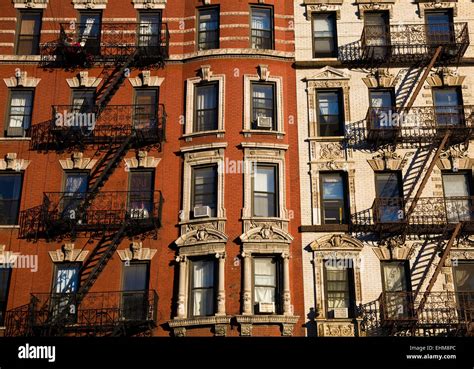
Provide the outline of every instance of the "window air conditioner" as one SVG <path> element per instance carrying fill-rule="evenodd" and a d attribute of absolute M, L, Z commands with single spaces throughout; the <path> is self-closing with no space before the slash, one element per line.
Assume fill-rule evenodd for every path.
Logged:
<path fill-rule="evenodd" d="M 348 318 L 348 308 L 334 308 L 334 318 Z"/>
<path fill-rule="evenodd" d="M 194 209 L 194 217 L 211 217 L 211 208 L 208 206 L 195 206 Z"/>
<path fill-rule="evenodd" d="M 273 302 L 260 302 L 259 301 L 258 306 L 259 313 L 274 313 L 275 311 L 275 303 Z"/>
<path fill-rule="evenodd" d="M 268 117 L 260 116 L 257 119 L 257 127 L 260 128 L 272 128 L 272 117 Z"/>

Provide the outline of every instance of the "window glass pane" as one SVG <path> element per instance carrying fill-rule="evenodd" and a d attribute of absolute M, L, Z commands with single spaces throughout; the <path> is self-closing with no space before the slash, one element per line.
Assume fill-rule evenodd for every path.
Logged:
<path fill-rule="evenodd" d="M 405 262 L 384 262 L 383 265 L 384 287 L 386 292 L 392 292 L 407 291 L 407 281 L 405 273 Z"/>
<path fill-rule="evenodd" d="M 205 9 L 200 11 L 199 16 L 198 35 L 199 49 L 202 50 L 217 48 L 219 47 L 219 41 L 218 37 L 219 33 L 219 14 L 218 9 Z"/>
<path fill-rule="evenodd" d="M 454 276 L 456 288 L 456 291 L 461 292 L 474 292 L 474 262 L 462 262 L 460 261 L 457 266 L 454 267 Z"/>
<path fill-rule="evenodd" d="M 11 95 L 10 108 L 9 127 L 21 128 L 26 129 L 30 127 L 32 109 L 33 97 L 33 91 L 12 91 Z"/>
<path fill-rule="evenodd" d="M 276 261 L 274 258 L 270 258 L 254 258 L 254 281 L 255 289 L 254 287 L 255 294 L 254 298 L 256 303 L 261 302 L 266 302 L 268 303 L 275 302 L 276 288 Z"/>
<path fill-rule="evenodd" d="M 333 16 L 330 14 L 317 14 L 313 20 L 313 25 L 314 33 L 315 37 L 333 37 L 335 29 L 334 28 Z"/>
<path fill-rule="evenodd" d="M 336 50 L 336 46 L 337 42 L 335 18 L 334 14 L 326 14 L 323 13 L 319 14 L 315 14 L 313 17 L 313 31 L 314 51 L 315 57 L 326 57 L 335 56 Z"/>
<path fill-rule="evenodd" d="M 59 293 L 72 293 L 76 291 L 78 286 L 79 268 L 80 270 L 79 264 L 56 264 L 56 276 L 55 281 L 54 292 Z"/>
<path fill-rule="evenodd" d="M 153 171 L 131 171 L 130 174 L 130 186 L 129 191 L 136 191 L 149 192 L 153 190 Z"/>
<path fill-rule="evenodd" d="M 253 178 L 253 194 L 254 216 L 263 216 L 272 217 L 277 216 L 276 193 L 276 168 L 269 166 L 257 166 Z"/>
<path fill-rule="evenodd" d="M 335 115 L 339 114 L 339 97 L 337 92 L 318 92 L 319 114 L 322 115 Z"/>
<path fill-rule="evenodd" d="M 443 174 L 443 183 L 445 197 L 466 196 L 470 196 L 469 175 L 465 173 L 460 173 L 458 174 Z"/>
<path fill-rule="evenodd" d="M 270 9 L 253 8 L 252 11 L 252 28 L 255 29 L 262 30 L 266 30 L 270 31 L 271 29 L 271 13 Z"/>
<path fill-rule="evenodd" d="M 66 176 L 65 188 L 65 192 L 72 193 L 84 193 L 87 191 L 88 183 L 88 174 L 86 173 L 67 173 Z"/>
<path fill-rule="evenodd" d="M 84 13 L 80 15 L 81 31 L 82 37 L 98 37 L 100 34 L 100 28 L 101 14 Z"/>
<path fill-rule="evenodd" d="M 215 82 L 214 84 L 196 86 L 195 108 L 196 112 L 194 129 L 196 132 L 200 131 L 204 131 L 213 130 L 217 129 L 217 116 L 218 94 L 218 86 Z"/>
<path fill-rule="evenodd" d="M 206 260 L 204 261 L 195 261 L 192 263 L 193 267 L 193 288 L 204 288 L 213 287 L 214 283 L 214 262 Z"/>
<path fill-rule="evenodd" d="M 349 274 L 353 270 L 343 266 L 346 262 L 342 263 L 343 260 L 335 260 L 337 262 L 333 266 L 329 261 L 325 261 L 326 277 L 326 284 L 328 303 L 328 309 L 329 317 L 333 317 L 333 310 L 336 308 L 350 308 L 351 304 L 351 296 L 350 292 L 351 290 Z M 352 312 L 348 311 L 349 315 Z"/>
<path fill-rule="evenodd" d="M 377 197 L 381 198 L 400 197 L 400 178 L 398 173 L 395 172 L 391 173 L 376 173 L 376 193 Z"/>
<path fill-rule="evenodd" d="M 0 268 L 0 326 L 3 326 L 4 322 L 5 313 L 7 308 L 7 304 L 9 288 L 11 269 L 12 268 Z"/>
<path fill-rule="evenodd" d="M 379 108 L 383 107 L 388 108 L 392 107 L 392 95 L 390 91 L 379 91 L 371 90 L 370 93 L 370 103 L 371 107 L 375 108 Z"/>
<path fill-rule="evenodd" d="M 322 176 L 323 188 L 323 199 L 344 199 L 344 190 L 343 179 L 341 174 L 325 174 Z"/>
<path fill-rule="evenodd" d="M 275 192 L 274 174 L 275 175 L 273 167 L 266 167 L 258 166 L 255 174 L 254 183 L 254 187 L 256 191 L 269 192 Z"/>
<path fill-rule="evenodd" d="M 193 315 L 197 316 L 210 315 L 214 313 L 214 262 L 211 260 L 192 261 L 192 287 Z"/>
<path fill-rule="evenodd" d="M 448 106 L 459 106 L 458 91 L 455 89 L 434 89 L 435 105 L 436 106 L 441 106 L 439 107 Z"/>
<path fill-rule="evenodd" d="M 217 198 L 217 170 L 216 166 L 212 166 L 208 167 L 194 168 L 193 171 L 193 187 L 194 185 L 193 194 L 193 207 L 200 206 L 209 206 L 212 211 L 212 216 L 216 216 Z"/>
<path fill-rule="evenodd" d="M 146 263 L 131 263 L 128 265 L 124 264 L 123 269 L 123 291 L 143 291 L 148 289 L 148 271 L 149 265 Z"/>
<path fill-rule="evenodd" d="M 18 39 L 17 54 L 22 55 L 33 55 L 38 53 L 38 49 L 40 34 L 41 17 L 41 13 L 22 13 Z"/>

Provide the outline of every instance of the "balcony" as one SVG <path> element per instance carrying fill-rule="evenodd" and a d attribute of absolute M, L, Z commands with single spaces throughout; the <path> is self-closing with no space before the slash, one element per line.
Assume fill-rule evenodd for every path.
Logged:
<path fill-rule="evenodd" d="M 367 130 L 367 140 L 378 145 L 397 142 L 400 143 L 428 143 L 443 137 L 447 130 L 450 130 L 450 141 L 452 144 L 462 142 L 474 138 L 474 106 L 464 106 L 431 106 L 404 108 L 390 107 L 369 108 L 366 116 Z"/>
<path fill-rule="evenodd" d="M 71 232 L 80 232 L 111 231 L 120 229 L 122 224 L 127 223 L 127 234 L 138 234 L 158 229 L 161 225 L 161 216 L 163 201 L 161 191 L 146 192 L 138 191 L 103 191 L 92 196 L 88 193 L 56 192 L 44 193 L 43 204 L 37 207 L 25 210 L 20 215 L 20 237 L 30 237 L 44 235 L 50 237 Z M 83 205 L 87 198 L 91 199 L 88 206 Z"/>
<path fill-rule="evenodd" d="M 351 215 L 351 231 L 356 232 L 399 233 L 404 231 L 408 234 L 422 235 L 437 234 L 442 233 L 444 229 L 453 229 L 459 223 L 463 223 L 462 233 L 471 235 L 474 231 L 474 196 L 468 196 L 464 197 L 434 197 L 418 198 L 411 214 L 406 215 L 414 200 L 413 198 L 406 200 L 402 198 L 376 198 L 371 208 Z"/>
<path fill-rule="evenodd" d="M 73 293 L 33 293 L 29 304 L 7 312 L 5 318 L 6 336 L 41 335 L 46 332 L 50 335 L 113 335 L 122 333 L 128 335 L 138 334 L 156 326 L 158 297 L 156 291 L 152 290 L 145 291 L 92 292 L 82 297 Z M 76 309 L 70 309 L 71 304 Z"/>
<path fill-rule="evenodd" d="M 136 104 L 134 105 L 108 105 L 98 114 L 98 107 L 80 107 L 73 105 L 56 105 L 52 107 L 52 120 L 44 123 L 33 125 L 31 129 L 32 145 L 35 149 L 50 148 L 62 148 L 77 145 L 97 145 L 123 142 L 127 137 L 134 135 L 134 145 L 147 145 L 156 144 L 161 145 L 165 139 L 166 121 L 166 113 L 164 105 L 152 105 Z"/>
<path fill-rule="evenodd" d="M 57 40 L 40 45 L 41 60 L 46 67 L 89 67 L 97 63 L 114 63 L 126 60 L 132 55 L 136 55 L 135 62 L 140 65 L 155 64 L 162 66 L 169 55 L 169 31 L 166 23 L 147 24 L 119 22 L 121 23 L 102 22 L 99 29 L 94 28 L 90 23 L 60 23 L 59 36 Z"/>
<path fill-rule="evenodd" d="M 405 24 L 385 26 L 365 26 L 360 40 L 338 47 L 338 58 L 345 66 L 359 68 L 389 66 L 400 66 L 428 62 L 433 56 L 440 45 L 443 49 L 436 65 L 453 63 L 457 61 L 463 56 L 469 45 L 469 34 L 467 22 L 431 25 L 423 24 Z"/>
<path fill-rule="evenodd" d="M 420 307 L 420 302 L 423 296 L 422 292 L 417 295 L 413 292 L 383 292 L 378 299 L 358 307 L 358 316 L 362 318 L 361 327 L 362 332 L 367 336 L 380 335 L 404 335 L 408 334 L 421 335 L 431 332 L 435 334 L 444 335 L 467 334 L 472 326 L 474 315 L 474 292 L 444 292 L 428 292 L 425 304 Z"/>

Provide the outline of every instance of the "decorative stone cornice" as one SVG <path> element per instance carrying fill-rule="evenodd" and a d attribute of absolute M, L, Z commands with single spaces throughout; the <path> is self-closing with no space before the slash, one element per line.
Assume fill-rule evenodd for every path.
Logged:
<path fill-rule="evenodd" d="M 375 70 L 375 72 L 367 74 L 366 78 L 362 78 L 363 82 L 365 83 L 367 87 L 372 88 L 390 88 L 395 87 L 399 79 L 394 75 L 390 73 L 389 69 L 384 69 L 380 68 L 380 69 Z"/>
<path fill-rule="evenodd" d="M 73 262 L 83 262 L 88 254 L 88 251 L 77 249 L 75 249 L 75 243 L 65 243 L 60 249 L 53 251 L 49 251 L 49 255 L 53 262 L 57 263 L 58 262 L 62 262 L 66 261 Z"/>
<path fill-rule="evenodd" d="M 10 170 L 21 171 L 26 170 L 29 165 L 31 161 L 30 160 L 22 159 L 17 159 L 17 154 L 15 153 L 7 153 L 7 155 L 3 158 L 5 159 L 0 159 L 0 170 Z"/>
<path fill-rule="evenodd" d="M 136 155 L 136 157 L 128 158 L 124 159 L 126 169 L 143 168 L 156 168 L 161 160 L 161 158 L 157 158 L 152 156 L 148 156 L 148 153 L 145 151 L 138 151 Z"/>
<path fill-rule="evenodd" d="M 107 5 L 108 0 L 72 0 L 75 9 L 105 9 Z"/>
<path fill-rule="evenodd" d="M 417 0 L 419 11 L 419 17 L 424 19 L 425 15 L 425 11 L 428 10 L 449 9 L 453 9 L 453 16 L 456 17 L 457 15 L 457 7 L 456 0 L 441 1 L 439 0 L 431 1 L 433 0 Z"/>
<path fill-rule="evenodd" d="M 307 77 L 306 76 L 304 80 L 307 82 L 317 81 L 338 80 L 345 80 L 349 81 L 350 77 L 349 75 L 337 69 L 330 66 L 325 66 L 327 67 L 322 68 L 319 72 L 312 76 Z"/>
<path fill-rule="evenodd" d="M 323 337 L 353 337 L 355 334 L 354 324 L 351 322 L 339 322 L 317 321 L 318 331 L 318 336 Z"/>
<path fill-rule="evenodd" d="M 71 78 L 67 78 L 66 80 L 70 88 L 78 88 L 80 87 L 85 88 L 94 88 L 98 87 L 102 80 L 102 78 L 96 77 L 89 77 L 88 75 L 88 71 L 80 71 L 75 77 Z"/>
<path fill-rule="evenodd" d="M 406 244 L 404 240 L 399 237 L 394 237 L 380 242 L 379 247 L 374 247 L 372 249 L 379 260 L 385 261 L 390 260 L 410 260 L 412 247 Z"/>
<path fill-rule="evenodd" d="M 389 17 L 392 18 L 393 16 L 393 5 L 395 2 L 395 0 L 356 0 L 356 5 L 357 3 L 359 11 L 358 14 L 360 20 L 364 17 L 364 13 L 368 11 L 389 11 Z"/>
<path fill-rule="evenodd" d="M 124 250 L 116 250 L 119 256 L 122 261 L 138 260 L 143 261 L 147 261 L 152 259 L 156 253 L 158 249 L 143 248 L 142 242 L 132 242 L 129 248 Z"/>
<path fill-rule="evenodd" d="M 333 235 L 326 235 L 312 242 L 309 246 L 314 252 L 331 250 L 362 251 L 363 245 L 358 239 L 342 234 L 335 234 Z"/>
<path fill-rule="evenodd" d="M 462 86 L 466 76 L 460 76 L 457 70 L 453 68 L 446 67 L 438 70 L 430 75 L 427 79 L 427 84 L 432 87 L 453 86 Z"/>
<path fill-rule="evenodd" d="M 306 19 L 310 22 L 312 13 L 323 12 L 336 12 L 337 19 L 340 19 L 340 12 L 343 0 L 305 0 L 304 2 Z"/>
<path fill-rule="evenodd" d="M 260 80 L 263 81 L 267 81 L 270 76 L 270 71 L 268 67 L 268 65 L 260 64 L 257 69 L 258 75 Z"/>
<path fill-rule="evenodd" d="M 197 228 L 191 229 L 186 233 L 180 236 L 174 243 L 179 247 L 186 246 L 190 246 L 204 244 L 221 243 L 225 244 L 228 239 L 227 235 L 223 232 L 208 225 L 207 226 L 203 224 Z"/>
<path fill-rule="evenodd" d="M 299 316 L 289 315 L 239 315 L 235 317 L 237 322 L 240 326 L 241 336 L 252 336 L 252 326 L 255 324 L 282 324 L 282 336 L 292 336 L 294 326 L 297 322 L 299 320 Z"/>
<path fill-rule="evenodd" d="M 210 65 L 202 65 L 200 69 L 199 75 L 203 81 L 210 81 L 213 74 L 212 70 Z"/>
<path fill-rule="evenodd" d="M 204 317 L 188 318 L 184 319 L 180 318 L 176 318 L 168 322 L 169 327 L 173 329 L 173 333 L 175 337 L 182 337 L 186 336 L 186 327 L 206 326 L 210 326 L 214 325 L 215 335 L 218 336 L 226 336 L 228 326 L 229 326 L 232 316 L 210 316 L 208 317 Z"/>
<path fill-rule="evenodd" d="M 374 171 L 392 170 L 394 171 L 398 170 L 402 170 L 408 161 L 408 158 L 414 154 L 410 152 L 404 154 L 403 158 L 395 152 L 390 150 L 383 150 L 380 152 L 371 159 L 367 160 L 369 164 Z"/>
<path fill-rule="evenodd" d="M 460 170 L 472 170 L 472 159 L 468 155 L 467 147 L 463 144 L 458 144 L 450 147 L 446 150 L 442 151 L 436 163 L 439 169 L 444 170 L 451 170 L 455 171 Z"/>
<path fill-rule="evenodd" d="M 28 77 L 27 72 L 25 71 L 21 71 L 18 69 L 15 76 L 10 77 L 8 78 L 4 78 L 5 83 L 8 88 L 23 87 L 29 87 L 34 88 L 38 85 L 41 80 L 40 78 L 32 77 Z"/>
<path fill-rule="evenodd" d="M 65 159 L 59 160 L 61 167 L 65 170 L 71 170 L 75 169 L 84 170 L 90 170 L 94 167 L 97 162 L 97 159 L 88 158 L 84 158 L 82 152 L 73 152 L 71 156 Z"/>
<path fill-rule="evenodd" d="M 244 243 L 248 242 L 255 243 L 264 243 L 273 242 L 289 244 L 292 242 L 293 238 L 290 234 L 283 230 L 269 223 L 270 224 L 264 224 L 250 229 L 246 232 L 240 236 L 240 241 Z"/>
<path fill-rule="evenodd" d="M 135 9 L 164 9 L 166 5 L 167 1 L 168 0 L 132 0 Z"/>
<path fill-rule="evenodd" d="M 43 9 L 47 8 L 48 2 L 48 0 L 12 0 L 14 7 L 20 9 Z"/>
<path fill-rule="evenodd" d="M 139 76 L 127 78 L 133 87 L 159 87 L 163 83 L 164 79 L 163 77 L 153 76 L 151 76 L 151 71 L 143 71 L 138 75 Z"/>

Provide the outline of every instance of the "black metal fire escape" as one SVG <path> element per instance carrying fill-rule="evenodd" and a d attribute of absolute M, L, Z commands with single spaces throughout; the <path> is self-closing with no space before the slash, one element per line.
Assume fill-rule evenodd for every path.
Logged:
<path fill-rule="evenodd" d="M 418 334 L 420 330 L 449 334 L 466 334 L 466 323 L 472 322 L 474 311 L 471 297 L 449 292 L 431 292 L 455 241 L 460 235 L 471 232 L 473 219 L 459 219 L 454 224 L 448 217 L 446 203 L 443 214 L 425 214 L 419 210 L 436 200 L 422 197 L 423 191 L 443 150 L 451 145 L 463 142 L 467 143 L 473 138 L 474 116 L 471 107 L 461 106 L 453 116 L 459 119 L 460 125 L 442 125 L 437 122 L 438 115 L 435 107 L 414 107 L 415 101 L 432 69 L 458 63 L 469 45 L 468 27 L 466 23 L 449 24 L 449 34 L 430 33 L 427 25 L 399 25 L 386 27 L 366 26 L 360 40 L 339 48 L 339 58 L 342 64 L 350 68 L 367 68 L 377 75 L 377 67 L 409 67 L 403 82 L 407 83 L 399 88 L 397 99 L 398 106 L 386 108 L 383 112 L 394 111 L 399 115 L 410 114 L 425 118 L 418 126 L 402 123 L 381 127 L 377 118 L 383 108 L 370 108 L 366 117 L 366 129 L 365 138 L 374 150 L 384 146 L 394 151 L 397 146 L 417 149 L 412 165 L 407 174 L 410 186 L 404 190 L 404 199 L 376 199 L 371 209 L 353 214 L 351 228 L 353 233 L 366 236 L 373 235 L 380 241 L 398 237 L 403 243 L 408 237 L 425 239 L 434 235 L 435 245 L 415 292 L 392 293 L 384 292 L 377 300 L 359 307 L 359 315 L 362 319 L 362 329 L 368 334 L 389 335 Z M 397 220 L 385 222 L 380 217 L 383 207 L 400 208 L 401 217 Z M 427 277 L 438 254 L 440 258 L 424 290 L 422 292 L 423 279 Z M 447 308 L 447 300 L 454 301 L 454 306 Z M 426 248 L 421 247 L 419 258 Z M 348 139 L 352 144 L 358 140 Z M 391 37 L 394 32 L 397 36 Z"/>
<path fill-rule="evenodd" d="M 138 334 L 140 330 L 153 328 L 156 311 L 156 295 L 145 294 L 143 307 L 146 311 L 142 318 L 125 319 L 122 311 L 116 312 L 124 296 L 115 299 L 115 308 L 93 307 L 94 298 L 88 298 L 89 291 L 122 241 L 127 236 L 152 232 L 156 233 L 161 224 L 161 211 L 163 200 L 160 192 L 153 193 L 150 208 L 141 214 L 127 207 L 130 196 L 140 196 L 132 191 L 100 192 L 102 188 L 132 146 L 155 145 L 161 150 L 165 132 L 166 114 L 162 105 L 150 108 L 153 112 L 145 128 L 134 125 L 137 115 L 143 120 L 143 114 L 136 110 L 142 106 L 110 106 L 109 103 L 126 78 L 126 73 L 130 68 L 154 65 L 162 68 L 168 55 L 169 36 L 166 24 L 160 24 L 160 34 L 154 36 L 147 34 L 144 39 L 134 24 L 121 24 L 117 25 L 104 23 L 102 27 L 103 35 L 99 41 L 92 44 L 78 42 L 83 39 L 80 25 L 69 32 L 61 25 L 60 38 L 55 42 L 42 45 L 42 60 L 45 67 L 67 68 L 72 67 L 88 67 L 103 64 L 106 77 L 98 91 L 94 107 L 81 107 L 80 111 L 94 114 L 96 125 L 94 129 L 86 134 L 80 130 L 55 124 L 55 111 L 61 111 L 62 107 L 53 107 L 52 121 L 34 126 L 32 130 L 32 149 L 62 149 L 76 145 L 93 145 L 97 147 L 97 154 L 105 151 L 95 166 L 88 179 L 88 191 L 77 195 L 69 193 L 45 193 L 43 204 L 20 213 L 20 237 L 36 239 L 42 237 L 49 239 L 66 236 L 74 239 L 78 233 L 91 234 L 91 241 L 99 235 L 97 244 L 79 271 L 79 284 L 75 293 L 62 296 L 51 294 L 33 294 L 28 307 L 21 306 L 6 313 L 7 335 L 52 335 L 75 334 Z M 113 124 L 116 117 L 123 115 L 129 120 L 124 124 Z M 63 214 L 74 203 L 72 217 Z M 65 111 L 77 108 L 68 106 Z"/>

